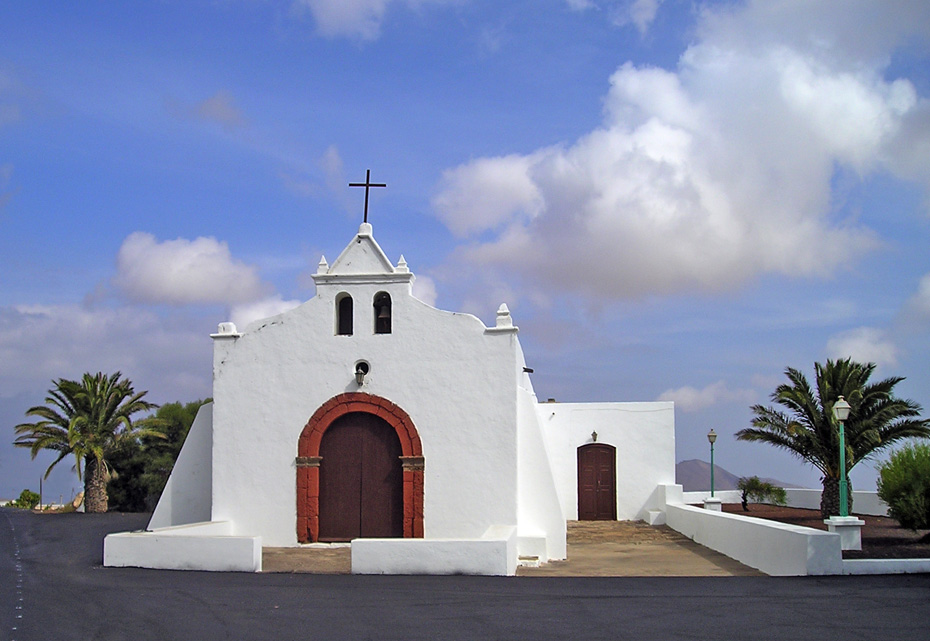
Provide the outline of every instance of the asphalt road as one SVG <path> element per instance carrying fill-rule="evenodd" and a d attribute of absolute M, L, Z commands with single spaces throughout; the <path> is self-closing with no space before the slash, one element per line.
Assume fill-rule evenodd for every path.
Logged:
<path fill-rule="evenodd" d="M 764 577 L 664 578 L 394 577 L 182 572 L 102 567 L 102 538 L 108 532 L 143 528 L 149 515 L 38 515 L 0 507 L 0 638 L 12 641 L 89 639 L 210 641 L 216 639 L 410 640 L 425 639 L 783 639 L 787 640 L 930 639 L 930 575 L 875 577 L 778 578 Z"/>

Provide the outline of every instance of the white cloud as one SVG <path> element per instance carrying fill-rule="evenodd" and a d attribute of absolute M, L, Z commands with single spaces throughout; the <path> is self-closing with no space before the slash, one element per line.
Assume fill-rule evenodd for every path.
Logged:
<path fill-rule="evenodd" d="M 632 24 L 636 26 L 638 30 L 641 34 L 645 34 L 648 30 L 650 25 L 654 21 L 662 0 L 633 0 L 624 3 L 622 6 L 614 11 L 613 18 L 614 22 L 619 25 Z"/>
<path fill-rule="evenodd" d="M 187 103 L 172 99 L 166 100 L 166 108 L 172 115 L 180 119 L 189 119 L 219 125 L 228 132 L 245 127 L 248 123 L 240 108 L 236 105 L 235 100 L 231 93 L 221 89 L 213 95 L 201 101 L 193 103 Z"/>
<path fill-rule="evenodd" d="M 112 281 L 126 297 L 136 302 L 161 303 L 176 305 L 205 303 L 240 304 L 254 301 L 268 295 L 270 287 L 261 281 L 255 268 L 233 258 L 226 243 L 211 237 L 200 237 L 192 241 L 182 238 L 160 242 L 151 234 L 135 231 L 124 240 L 117 257 L 117 273 Z"/>
<path fill-rule="evenodd" d="M 828 340 L 827 347 L 828 356 L 834 359 L 852 358 L 854 361 L 874 363 L 879 366 L 893 365 L 897 363 L 898 349 L 891 338 L 885 330 L 869 327 L 861 327 L 844 332 L 832 337 Z"/>
<path fill-rule="evenodd" d="M 930 273 L 923 275 L 919 282 L 917 291 L 908 301 L 905 306 L 906 313 L 911 314 L 915 314 L 922 320 L 930 320 Z"/>
<path fill-rule="evenodd" d="M 745 403 L 751 403 L 757 395 L 753 390 L 744 389 L 730 390 L 724 381 L 719 381 L 700 389 L 689 386 L 668 390 L 659 395 L 658 400 L 675 402 L 676 408 L 684 412 L 694 412 L 717 404 L 734 402 Z"/>
<path fill-rule="evenodd" d="M 338 149 L 335 145 L 330 145 L 319 160 L 318 164 L 323 172 L 325 181 L 329 189 L 335 193 L 342 193 L 346 191 L 345 187 L 347 182 L 345 176 L 344 164 Z"/>
<path fill-rule="evenodd" d="M 536 160 L 545 156 L 543 152 L 534 156 L 511 156 L 481 159 L 444 172 L 440 192 L 432 202 L 440 217 L 455 234 L 462 236 L 488 229 L 494 229 L 518 214 L 530 219 L 538 214 L 543 204 L 539 190 L 528 173 Z"/>
<path fill-rule="evenodd" d="M 278 295 L 249 303 L 232 306 L 230 314 L 230 319 L 240 331 L 247 327 L 249 323 L 267 318 L 287 311 L 296 307 L 303 302 L 299 300 L 284 300 Z"/>
<path fill-rule="evenodd" d="M 294 7 L 309 10 L 316 23 L 318 32 L 322 35 L 330 37 L 348 36 L 368 40 L 376 39 L 380 35 L 381 23 L 390 4 L 403 4 L 409 7 L 416 7 L 427 4 L 456 2 L 460 0 L 295 0 Z"/>
<path fill-rule="evenodd" d="M 247 122 L 241 111 L 235 103 L 233 96 L 228 91 L 220 91 L 212 96 L 194 105 L 192 109 L 192 114 L 199 119 L 221 125 L 227 131 L 245 126 Z"/>
<path fill-rule="evenodd" d="M 433 201 L 437 214 L 454 233 L 473 239 L 458 257 L 476 268 L 508 279 L 514 274 L 536 291 L 579 291 L 596 300 L 692 290 L 730 291 L 765 273 L 823 278 L 877 245 L 875 233 L 852 220 L 835 220 L 831 181 L 838 166 L 859 172 L 896 171 L 898 177 L 930 180 L 930 171 L 904 145 L 904 131 L 917 143 L 930 140 L 927 102 L 906 78 L 886 80 L 884 74 L 893 49 L 920 25 L 930 24 L 930 5 L 911 4 L 907 20 L 888 19 L 881 3 L 758 2 L 701 11 L 698 41 L 684 53 L 675 71 L 623 65 L 611 76 L 602 126 L 565 147 L 545 147 L 529 154 L 476 159 L 445 172 Z M 871 24 L 859 49 L 851 25 Z"/>
<path fill-rule="evenodd" d="M 567 5 L 571 10 L 578 11 L 582 11 L 587 9 L 596 8 L 596 6 L 592 0 L 566 0 Z"/>
<path fill-rule="evenodd" d="M 437 298 L 437 292 L 435 282 L 430 277 L 426 276 L 418 275 L 414 281 L 412 288 L 412 293 L 414 297 L 428 305 L 435 307 Z"/>
<path fill-rule="evenodd" d="M 136 383 L 136 389 L 148 389 L 159 398 L 171 400 L 204 397 L 210 393 L 210 360 L 209 323 L 202 323 L 202 329 L 196 329 L 198 321 L 187 317 L 159 317 L 151 311 L 132 307 L 96 309 L 73 305 L 25 306 L 0 307 L 0 395 L 7 397 L 25 393 L 36 394 L 35 404 L 41 403 L 41 391 L 50 388 L 52 379 L 80 377 L 84 372 L 121 372 Z"/>

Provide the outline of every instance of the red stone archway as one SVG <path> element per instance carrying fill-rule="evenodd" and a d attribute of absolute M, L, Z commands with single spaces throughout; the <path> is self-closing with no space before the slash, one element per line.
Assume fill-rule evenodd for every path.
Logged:
<path fill-rule="evenodd" d="M 420 439 L 413 423 L 408 414 L 395 404 L 381 397 L 357 392 L 337 395 L 322 405 L 311 417 L 302 431 L 298 441 L 297 472 L 297 538 L 300 543 L 317 542 L 319 533 L 319 486 L 320 444 L 324 433 L 336 419 L 351 412 L 366 412 L 380 417 L 393 427 L 400 441 L 402 451 L 404 522 L 404 538 L 423 538 L 423 526 L 424 462 Z"/>

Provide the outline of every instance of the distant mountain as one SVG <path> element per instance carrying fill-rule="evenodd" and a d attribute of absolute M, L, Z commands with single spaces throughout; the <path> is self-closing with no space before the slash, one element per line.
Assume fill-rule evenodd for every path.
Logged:
<path fill-rule="evenodd" d="M 704 491 L 710 489 L 710 463 L 696 459 L 692 459 L 676 463 L 676 482 L 683 486 L 683 491 Z M 714 469 L 714 480 L 715 490 L 736 490 L 739 477 L 715 464 Z M 760 479 L 769 482 L 779 487 L 788 488 L 796 488 L 800 486 L 769 478 Z"/>
<path fill-rule="evenodd" d="M 692 459 L 676 463 L 676 482 L 683 486 L 684 491 L 701 491 L 710 489 L 710 463 L 696 459 Z M 714 484 L 716 490 L 736 490 L 739 477 L 718 466 L 714 465 Z"/>

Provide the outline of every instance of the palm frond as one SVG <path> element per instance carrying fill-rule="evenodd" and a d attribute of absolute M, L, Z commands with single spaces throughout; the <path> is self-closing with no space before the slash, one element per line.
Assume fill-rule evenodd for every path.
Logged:
<path fill-rule="evenodd" d="M 762 405 L 752 406 L 752 427 L 741 430 L 735 435 L 739 440 L 763 442 L 788 451 L 818 468 L 827 477 L 837 478 L 839 474 L 839 426 L 833 415 L 833 407 L 840 396 L 844 396 L 851 406 L 850 418 L 844 423 L 846 439 L 846 463 L 847 471 L 859 462 L 874 456 L 901 439 L 913 437 L 930 437 L 930 421 L 918 418 L 923 408 L 911 400 L 896 398 L 893 394 L 894 387 L 904 379 L 900 377 L 890 377 L 877 382 L 868 382 L 875 369 L 874 363 L 859 363 L 847 358 L 814 365 L 816 386 L 812 387 L 802 372 L 789 366 L 785 371 L 788 382 L 777 386 L 771 397 L 772 402 L 784 407 L 786 412 Z"/>

